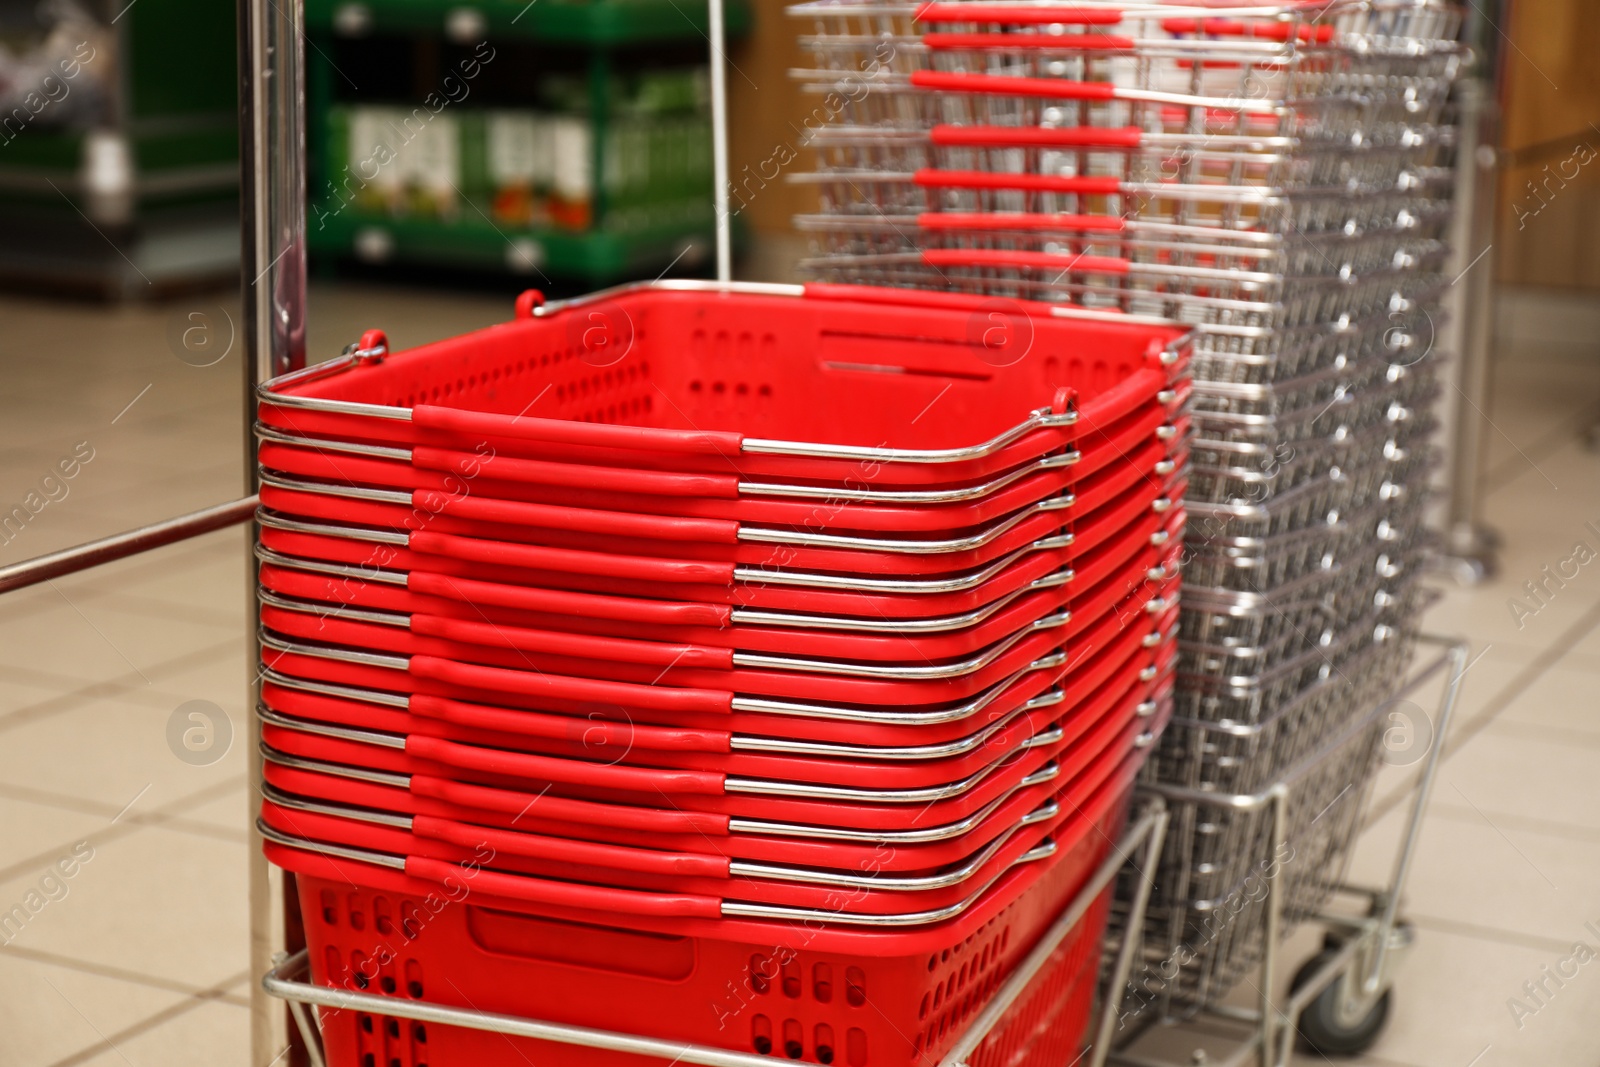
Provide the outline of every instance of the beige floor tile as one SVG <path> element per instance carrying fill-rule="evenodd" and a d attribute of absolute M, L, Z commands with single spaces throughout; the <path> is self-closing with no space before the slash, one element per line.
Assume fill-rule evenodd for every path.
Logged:
<path fill-rule="evenodd" d="M 1528 736 L 1600 746 L 1600 670 L 1586 669 L 1581 660 L 1565 658 L 1547 671 L 1515 699 L 1496 718 L 1495 727 L 1511 734 L 1523 729 Z"/>
<path fill-rule="evenodd" d="M 144 681 L 163 662 L 192 657 L 227 640 L 230 635 L 210 623 L 169 618 L 160 620 L 77 599 L 59 587 L 42 586 L 32 590 L 33 597 L 0 601 L 0 670 L 9 664 L 49 673 L 86 684 L 132 674 Z"/>
<path fill-rule="evenodd" d="M 116 1049 L 107 1049 L 84 1061 L 85 1067 L 214 1067 L 228 1061 L 227 1052 L 239 1049 L 238 1062 L 242 1062 L 248 1047 L 250 1023 L 248 1009 L 232 1004 L 211 1002 L 199 1004 L 156 1025 L 116 1041 Z"/>
<path fill-rule="evenodd" d="M 47 797 L 0 784 L 0 879 L 22 878 L 30 886 L 36 886 L 41 878 L 49 874 L 57 860 L 65 860 L 68 868 L 75 866 L 70 858 L 74 847 L 110 827 L 109 817 L 86 805 L 73 809 L 50 804 Z M 10 908 L 17 900 L 7 899 L 0 906 L 0 912 Z"/>
<path fill-rule="evenodd" d="M 206 766 L 184 761 L 169 743 L 169 729 L 180 706 L 188 701 L 208 699 L 200 694 L 153 705 L 125 698 L 94 699 L 5 731 L 0 749 L 0 783 L 89 799 L 118 809 L 138 798 L 135 810 L 143 815 L 244 775 L 246 744 L 243 737 L 242 686 L 238 687 L 232 704 L 222 703 L 232 736 L 226 753 Z M 218 718 L 209 740 L 203 733 L 190 735 L 191 744 L 221 744 L 224 727 Z M 184 730 L 205 730 L 205 724 L 188 718 L 189 712 L 179 717 L 179 748 Z M 215 712 L 204 707 L 198 711 L 215 719 Z"/>
<path fill-rule="evenodd" d="M 1541 967 L 1554 966 L 1567 954 L 1562 950 L 1512 945 L 1433 930 L 1422 931 L 1397 976 L 1390 1022 L 1372 1050 L 1373 1058 L 1429 1067 L 1570 1067 L 1591 1067 L 1595 1049 L 1590 1023 L 1600 1012 L 1600 965 L 1592 962 L 1534 1016 L 1522 1018 L 1520 1028 L 1506 1002 L 1522 993 L 1522 983 L 1540 977 Z"/>
<path fill-rule="evenodd" d="M 1600 928 L 1600 834 L 1587 843 L 1571 836 L 1534 832 L 1520 820 L 1508 826 L 1491 812 L 1475 812 L 1447 789 L 1423 826 L 1405 898 L 1406 913 L 1421 922 L 1428 918 L 1563 944 L 1584 936 L 1584 923 L 1593 922 Z M 1405 813 L 1393 812 L 1364 834 L 1352 860 L 1351 877 L 1366 884 L 1387 885 L 1405 822 Z"/>
<path fill-rule="evenodd" d="M 129 982 L 72 968 L 24 959 L 0 949 L 0 1053 L 8 1067 L 45 1067 L 102 1044 L 102 1035 L 115 1033 L 188 999 L 181 993 Z M 211 1062 L 218 1064 L 231 1061 L 224 1054 Z M 226 1046 L 215 1046 L 216 1053 L 222 1053 Z"/>
<path fill-rule="evenodd" d="M 1484 735 L 1464 747 L 1446 762 L 1436 788 L 1436 802 L 1476 807 L 1484 811 L 1587 828 L 1600 827 L 1600 777 L 1594 773 L 1596 754 L 1593 747 L 1558 744 L 1545 740 L 1500 734 L 1492 737 Z"/>
<path fill-rule="evenodd" d="M 42 910 L 15 939 L 17 946 L 202 987 L 227 979 L 247 968 L 246 846 L 202 836 L 145 826 L 127 835 L 95 846 L 93 857 L 79 869 L 68 896 Z M 0 900 L 18 899 L 29 887 L 33 879 L 19 878 L 0 884 Z"/>

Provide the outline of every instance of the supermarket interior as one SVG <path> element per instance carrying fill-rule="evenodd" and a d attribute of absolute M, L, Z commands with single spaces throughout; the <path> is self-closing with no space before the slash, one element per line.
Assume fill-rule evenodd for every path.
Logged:
<path fill-rule="evenodd" d="M 0 1067 L 752 1067 L 779 1061 L 858 1067 L 1596 1067 L 1600 1053 L 1600 677 L 1600 283 L 1600 7 L 1575 0 L 0 0 Z"/>

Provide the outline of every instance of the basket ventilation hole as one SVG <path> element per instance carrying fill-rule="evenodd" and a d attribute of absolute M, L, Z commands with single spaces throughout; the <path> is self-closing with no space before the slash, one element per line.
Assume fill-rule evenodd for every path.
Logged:
<path fill-rule="evenodd" d="M 412 1031 L 413 1040 L 418 1044 L 427 1044 L 427 1032 L 424 1024 L 418 1022 L 413 1024 Z"/>
<path fill-rule="evenodd" d="M 362 1060 L 363 1067 L 375 1067 L 375 1057 L 372 1052 L 363 1053 Z"/>
<path fill-rule="evenodd" d="M 359 931 L 365 929 L 365 914 L 359 905 L 360 897 L 351 893 L 348 898 L 348 906 L 347 911 L 349 924 L 352 929 Z"/>
<path fill-rule="evenodd" d="M 356 986 L 363 990 L 367 989 L 370 983 L 370 977 L 366 972 L 366 960 L 363 954 L 358 951 L 352 953 L 351 962 L 352 978 Z"/>
<path fill-rule="evenodd" d="M 390 1067 L 402 1067 L 400 1059 L 397 1057 L 390 1057 L 388 1062 Z"/>
<path fill-rule="evenodd" d="M 385 994 L 392 994 L 396 992 L 397 984 L 394 978 L 389 975 L 383 975 L 380 979 L 380 987 Z"/>
<path fill-rule="evenodd" d="M 803 1033 L 800 1023 L 793 1019 L 787 1019 L 783 1025 L 784 1051 L 786 1056 L 791 1059 L 798 1060 L 804 1055 Z"/>
<path fill-rule="evenodd" d="M 360 1016 L 360 1025 L 363 1032 L 372 1033 L 374 1028 L 373 1017 L 369 1015 L 364 1014 Z"/>
<path fill-rule="evenodd" d="M 753 1017 L 752 1024 L 752 1046 L 758 1054 L 767 1055 L 771 1053 L 773 1046 L 771 1021 L 764 1014 L 758 1014 Z"/>
<path fill-rule="evenodd" d="M 324 925 L 333 926 L 338 926 L 337 897 L 330 891 L 322 891 L 321 896 L 321 905 Z"/>
<path fill-rule="evenodd" d="M 407 994 L 414 999 L 422 998 L 424 991 L 423 978 L 420 963 L 415 960 L 408 960 L 405 966 Z"/>
<path fill-rule="evenodd" d="M 400 1032 L 399 1021 L 393 1017 L 385 1019 L 385 1030 L 389 1037 L 394 1038 L 398 1038 Z"/>
<path fill-rule="evenodd" d="M 782 966 L 782 989 L 784 996 L 793 999 L 799 999 L 803 990 L 803 986 L 800 965 L 791 959 Z"/>
<path fill-rule="evenodd" d="M 819 963 L 813 966 L 813 994 L 816 1001 L 823 1004 L 830 1003 L 832 998 L 832 976 L 831 965 L 824 963 Z"/>
<path fill-rule="evenodd" d="M 828 1024 L 817 1024 L 814 1030 L 814 1052 L 816 1060 L 822 1064 L 831 1064 L 835 1058 L 834 1045 L 834 1037 L 832 1029 Z"/>
<path fill-rule="evenodd" d="M 847 1003 L 853 1007 L 860 1007 L 866 1003 L 865 976 L 863 971 L 856 967 L 849 967 L 846 972 L 846 995 Z"/>
<path fill-rule="evenodd" d="M 749 963 L 749 985 L 752 991 L 758 994 L 765 994 L 770 990 L 771 978 L 770 961 L 761 955 L 757 954 L 751 956 Z"/>
<path fill-rule="evenodd" d="M 846 1060 L 849 1067 L 865 1067 L 868 1057 L 867 1036 L 864 1030 L 852 1027 L 846 1033 Z"/>

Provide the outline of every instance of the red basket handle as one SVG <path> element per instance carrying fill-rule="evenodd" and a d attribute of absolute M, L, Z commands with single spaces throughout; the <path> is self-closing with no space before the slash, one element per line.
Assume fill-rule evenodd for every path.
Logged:
<path fill-rule="evenodd" d="M 659 496 L 706 496 L 733 500 L 740 494 L 736 475 L 699 474 L 555 462 L 499 454 L 488 460 L 479 455 L 426 446 L 412 448 L 412 463 L 415 467 L 459 474 L 475 471 L 473 476 L 517 483 L 527 483 Z M 576 423 L 581 426 L 600 428 L 599 424 Z"/>
<path fill-rule="evenodd" d="M 931 144 L 944 147 L 984 147 L 1017 148 L 1038 147 L 1137 148 L 1142 142 L 1142 130 L 1136 127 L 1101 128 L 1097 127 L 1022 127 L 937 125 L 929 133 Z"/>
<path fill-rule="evenodd" d="M 1065 24 L 1086 25 L 1114 25 L 1123 22 L 1123 11 L 1115 8 L 1092 6 L 987 5 L 976 7 L 961 3 L 931 2 L 922 6 L 914 16 L 917 21 L 927 23 L 977 23 L 1035 25 Z"/>
<path fill-rule="evenodd" d="M 1107 82 L 1083 82 L 1064 79 L 1023 77 L 929 70 L 917 70 L 910 75 L 910 82 L 913 87 L 940 92 L 959 92 L 1070 100 L 1107 101 L 1115 99 L 1116 86 Z"/>
<path fill-rule="evenodd" d="M 408 547 L 422 553 L 487 564 L 544 571 L 569 572 L 643 581 L 731 586 L 734 580 L 735 563 L 630 556 L 563 548 L 497 541 L 426 531 L 415 531 L 410 534 Z"/>
<path fill-rule="evenodd" d="M 743 436 L 732 432 L 665 429 L 581 422 L 525 416 L 518 417 L 430 405 L 420 405 L 411 409 L 413 424 L 421 428 L 477 439 L 494 437 L 542 441 L 590 447 L 732 457 L 740 455 Z"/>
<path fill-rule="evenodd" d="M 990 190 L 1010 190 L 1095 195 L 1116 195 L 1123 191 L 1120 179 L 1112 177 L 1065 176 L 1001 172 L 950 170 L 927 168 L 914 172 L 912 181 L 916 186 L 927 188 L 952 188 Z"/>
<path fill-rule="evenodd" d="M 1161 25 L 1166 32 L 1176 34 L 1202 34 L 1215 37 L 1240 37 L 1287 42 L 1293 35 L 1299 42 L 1325 44 L 1334 40 L 1335 28 L 1331 25 L 1313 25 L 1275 21 L 1243 21 L 1209 18 L 1203 20 L 1191 18 L 1170 18 L 1163 21 Z"/>
<path fill-rule="evenodd" d="M 676 728 L 598 718 L 588 718 L 474 704 L 431 695 L 417 694 L 409 697 L 407 709 L 411 714 L 456 725 L 550 740 L 565 740 L 589 749 L 624 752 L 634 748 L 652 751 L 727 753 L 731 751 L 731 734 L 725 731 Z"/>
<path fill-rule="evenodd" d="M 1056 35 L 1052 34 L 982 33 L 931 32 L 921 35 L 920 42 L 931 50 L 971 50 L 993 48 L 1012 50 L 1033 49 L 1063 51 L 1132 51 L 1136 46 L 1134 39 L 1126 36 L 1095 34 Z"/>
<path fill-rule="evenodd" d="M 916 217 L 919 229 L 930 231 L 955 230 L 1048 230 L 1119 233 L 1125 231 L 1127 220 L 1120 216 L 1092 215 L 1057 213 L 983 212 L 927 212 Z"/>
<path fill-rule="evenodd" d="M 554 882 L 523 875 L 511 875 L 484 869 L 471 873 L 456 864 L 417 856 L 406 856 L 405 871 L 412 876 L 439 883 L 450 881 L 465 882 L 484 893 L 526 903 L 598 912 L 640 916 L 721 919 L 721 902 L 719 898 L 687 894 L 664 894 L 572 883 Z"/>
<path fill-rule="evenodd" d="M 521 501 L 457 495 L 435 490 L 418 490 L 412 493 L 413 503 L 432 514 L 445 513 L 476 521 L 574 531 L 614 536 L 700 543 L 737 544 L 740 524 L 734 520 L 659 515 L 551 505 Z"/>
<path fill-rule="evenodd" d="M 419 815 L 412 819 L 412 832 L 416 835 L 472 849 L 487 845 L 499 853 L 657 875 L 728 878 L 731 871 L 731 862 L 727 857 L 708 854 L 664 852 L 533 834 L 461 823 L 433 816 Z"/>
<path fill-rule="evenodd" d="M 409 627 L 413 633 L 467 644 L 581 658 L 607 660 L 663 667 L 673 666 L 728 670 L 734 667 L 733 649 L 552 631 L 423 614 L 411 614 Z"/>
<path fill-rule="evenodd" d="M 633 622 L 723 628 L 731 623 L 731 606 L 696 602 L 675 602 L 549 589 L 515 586 L 413 570 L 409 574 L 407 586 L 412 592 L 475 604 L 503 607 L 538 613 L 566 614 Z"/>
<path fill-rule="evenodd" d="M 724 796 L 725 774 L 713 771 L 678 770 L 605 764 L 474 746 L 423 735 L 407 735 L 405 751 L 412 756 L 455 768 L 574 785 L 650 794 Z"/>
<path fill-rule="evenodd" d="M 628 830 L 669 834 L 698 834 L 723 837 L 729 836 L 731 819 L 726 815 L 672 808 L 646 808 L 500 789 L 418 774 L 410 777 L 410 791 L 415 795 L 455 806 L 513 815 L 512 822 L 531 812 L 541 819 Z"/>
<path fill-rule="evenodd" d="M 1105 273 L 1125 275 L 1130 271 L 1131 262 L 1124 258 L 1061 253 L 1054 253 L 989 249 L 927 249 L 921 253 L 923 260 L 933 267 L 980 267 L 1059 270 L 1065 273 Z"/>
<path fill-rule="evenodd" d="M 538 697 L 593 701 L 643 709 L 684 712 L 731 713 L 733 696 L 732 692 L 632 684 L 467 664 L 430 656 L 414 656 L 409 659 L 410 671 L 415 676 L 466 688 Z"/>

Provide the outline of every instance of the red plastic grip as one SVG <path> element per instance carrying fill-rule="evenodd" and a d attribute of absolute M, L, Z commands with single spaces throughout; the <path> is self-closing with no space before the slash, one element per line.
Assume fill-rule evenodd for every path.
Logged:
<path fill-rule="evenodd" d="M 460 663 L 431 656 L 414 656 L 409 659 L 410 672 L 418 677 L 468 688 L 541 697 L 605 702 L 623 707 L 686 712 L 731 713 L 733 696 L 731 692 L 621 683 Z"/>
<path fill-rule="evenodd" d="M 728 878 L 732 862 L 725 857 L 707 854 L 663 852 L 532 834 L 467 824 L 425 815 L 413 817 L 412 832 L 417 835 L 473 849 L 486 845 L 501 853 L 657 875 Z"/>
<path fill-rule="evenodd" d="M 513 821 L 532 811 L 541 819 L 646 832 L 702 834 L 725 837 L 729 835 L 730 816 L 671 808 L 645 808 L 567 798 L 544 794 L 524 793 L 465 783 L 424 775 L 411 775 L 410 790 L 413 794 L 456 806 L 513 815 Z"/>
<path fill-rule="evenodd" d="M 1162 30 L 1175 34 L 1202 34 L 1214 37 L 1239 37 L 1288 42 L 1292 34 L 1299 42 L 1325 44 L 1334 40 L 1335 28 L 1331 25 L 1310 25 L 1302 23 L 1263 21 L 1241 21 L 1212 18 L 1202 20 L 1190 18 L 1173 18 L 1162 21 Z"/>
<path fill-rule="evenodd" d="M 504 733 L 555 740 L 565 740 L 592 749 L 627 751 L 631 749 L 658 751 L 725 753 L 731 752 L 731 733 L 720 731 L 668 727 L 596 718 L 583 718 L 518 709 L 508 709 L 468 703 L 425 694 L 414 694 L 408 700 L 408 711 L 414 715 L 458 725 Z"/>
<path fill-rule="evenodd" d="M 1113 195 L 1122 192 L 1121 180 L 1111 177 L 1064 176 L 998 172 L 949 170 L 930 168 L 914 172 L 913 184 L 927 188 L 956 188 Z"/>
<path fill-rule="evenodd" d="M 563 571 L 640 581 L 726 585 L 733 584 L 735 565 L 731 563 L 639 557 L 490 540 L 416 530 L 410 535 L 408 547 L 421 553 L 501 566 L 558 572 Z"/>
<path fill-rule="evenodd" d="M 1027 230 L 1118 233 L 1126 230 L 1126 219 L 1119 216 L 1107 216 L 1055 213 L 993 212 L 927 212 L 918 216 L 917 224 L 920 229 L 931 231 L 956 230 Z"/>
<path fill-rule="evenodd" d="M 620 790 L 625 792 L 717 796 L 723 795 L 725 777 L 721 772 L 666 769 L 604 764 L 475 746 L 422 735 L 407 735 L 405 752 L 415 757 L 457 768 L 566 784 Z"/>
<path fill-rule="evenodd" d="M 674 430 L 507 415 L 431 405 L 420 405 L 412 409 L 412 423 L 419 428 L 468 437 L 528 439 L 589 447 L 671 452 L 677 454 L 736 456 L 741 452 L 742 435 L 730 432 Z"/>
<path fill-rule="evenodd" d="M 696 474 L 555 462 L 502 455 L 486 458 L 480 455 L 419 445 L 412 450 L 412 464 L 416 467 L 505 481 L 649 495 L 682 496 L 709 496 L 726 499 L 738 498 L 739 492 L 737 476 Z M 596 426 L 600 424 L 573 423 L 582 426 Z"/>
<path fill-rule="evenodd" d="M 927 23 L 982 23 L 1028 25 L 1070 24 L 1079 25 L 1114 25 L 1124 21 L 1121 9 L 1097 7 L 1010 5 L 986 5 L 976 7 L 961 3 L 934 2 L 923 5 L 915 15 L 917 21 Z"/>
<path fill-rule="evenodd" d="M 1083 255 L 991 249 L 928 249 L 920 253 L 925 262 L 934 267 L 984 267 L 1059 270 L 1065 273 L 1106 273 L 1124 275 L 1129 271 L 1130 261 L 1124 258 Z"/>
<path fill-rule="evenodd" d="M 687 894 L 662 894 L 581 884 L 549 881 L 525 875 L 513 875 L 482 869 L 469 873 L 457 864 L 409 855 L 405 860 L 406 874 L 440 884 L 452 879 L 466 883 L 479 892 L 528 903 L 593 911 L 646 916 L 721 919 L 721 901 L 717 898 Z"/>
<path fill-rule="evenodd" d="M 467 644 L 544 654 L 635 663 L 666 668 L 673 666 L 728 670 L 734 667 L 732 649 L 552 631 L 431 615 L 412 614 L 410 628 L 414 633 Z"/>
<path fill-rule="evenodd" d="M 698 602 L 675 602 L 530 587 L 521 587 L 414 570 L 409 573 L 407 587 L 413 592 L 465 602 L 542 613 L 567 614 L 642 623 L 722 627 L 730 625 L 731 606 Z"/>
<path fill-rule="evenodd" d="M 1080 147 L 1097 148 L 1138 148 L 1142 142 L 1143 132 L 1137 127 L 1098 128 L 1094 127 L 1022 127 L 937 125 L 930 130 L 929 137 L 932 144 L 945 147 L 989 147 L 1008 148 L 1019 147 L 1064 148 Z"/>
<path fill-rule="evenodd" d="M 1116 87 L 1110 82 L 1083 82 L 1061 79 L 1037 78 L 925 70 L 911 73 L 910 80 L 913 87 L 943 92 L 960 92 L 1058 99 L 1108 101 L 1115 99 Z"/>
<path fill-rule="evenodd" d="M 922 35 L 920 42 L 933 51 L 958 50 L 1002 49 L 1009 50 L 1034 49 L 1057 51 L 1132 51 L 1137 44 L 1131 37 L 1099 34 L 1078 34 L 1066 35 L 1044 34 L 930 32 Z"/>
<path fill-rule="evenodd" d="M 442 513 L 477 521 L 618 536 L 698 543 L 735 544 L 738 540 L 739 522 L 730 520 L 633 513 L 551 505 L 521 501 L 457 495 L 433 490 L 418 490 L 413 493 L 413 503 L 432 514 Z"/>

